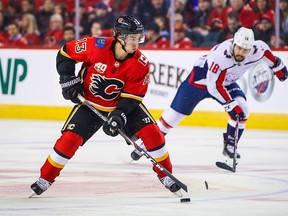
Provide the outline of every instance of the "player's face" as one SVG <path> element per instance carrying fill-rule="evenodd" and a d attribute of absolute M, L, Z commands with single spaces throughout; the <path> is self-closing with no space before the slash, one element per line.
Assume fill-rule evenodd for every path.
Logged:
<path fill-rule="evenodd" d="M 235 45 L 233 49 L 234 49 L 234 59 L 238 62 L 242 62 L 249 53 L 250 51 L 250 49 L 245 49 L 237 45 Z"/>
<path fill-rule="evenodd" d="M 136 51 L 137 48 L 138 50 L 139 44 L 140 43 L 141 43 L 143 39 L 143 35 L 139 34 L 130 34 L 125 37 L 125 44 L 126 44 L 125 48 L 128 53 L 132 53 Z"/>

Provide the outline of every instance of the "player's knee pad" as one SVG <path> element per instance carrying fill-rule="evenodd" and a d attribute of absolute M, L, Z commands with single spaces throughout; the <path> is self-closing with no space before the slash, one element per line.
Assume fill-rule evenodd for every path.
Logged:
<path fill-rule="evenodd" d="M 180 121 L 186 117 L 187 116 L 183 114 L 178 112 L 171 108 L 170 108 L 165 111 L 164 111 L 162 115 L 157 121 L 157 123 L 161 131 L 165 134 L 167 134 L 168 133 L 170 129 L 179 124 Z"/>
<path fill-rule="evenodd" d="M 165 141 L 163 133 L 160 131 L 159 127 L 155 124 L 149 124 L 138 131 L 136 134 L 139 138 L 141 138 L 145 146 L 148 151 L 154 149 L 156 149 L 163 145 L 165 145 Z"/>
<path fill-rule="evenodd" d="M 54 147 L 54 150 L 59 154 L 61 154 L 69 159 L 73 156 L 79 147 L 83 142 L 83 138 L 79 135 L 70 131 L 65 131 L 62 135 L 57 141 Z"/>

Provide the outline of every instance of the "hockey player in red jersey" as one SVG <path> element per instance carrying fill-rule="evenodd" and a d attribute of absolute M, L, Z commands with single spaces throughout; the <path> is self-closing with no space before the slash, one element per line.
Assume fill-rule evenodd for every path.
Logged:
<path fill-rule="evenodd" d="M 130 136 L 134 135 L 142 139 L 147 150 L 153 158 L 172 174 L 172 166 L 169 155 L 165 145 L 165 139 L 152 117 L 141 101 L 145 95 L 147 90 L 149 75 L 149 61 L 138 49 L 139 43 L 144 42 L 144 27 L 138 19 L 132 16 L 121 16 L 117 20 L 114 26 L 115 36 L 110 38 L 100 37 L 83 38 L 66 43 L 60 50 L 57 55 L 57 70 L 60 76 L 60 81 L 63 97 L 76 103 L 65 123 L 62 129 L 62 135 L 56 142 L 50 154 L 40 170 L 40 176 L 38 180 L 31 185 L 32 193 L 39 195 L 49 188 L 66 164 L 73 156 L 79 147 L 84 145 L 86 141 L 102 127 L 105 133 L 110 136 L 114 136 L 118 135 L 118 128 L 129 132 Z M 152 166 L 162 184 L 172 192 L 177 192 L 180 188 L 171 178 L 167 176 L 155 166 Z M 105 116 L 107 116 L 108 121 L 104 122 L 88 108 L 80 103 L 78 99 L 78 94 L 82 95 L 96 108 Z M 83 62 L 81 70 L 77 76 L 75 74 L 75 64 L 78 62 Z"/>
<path fill-rule="evenodd" d="M 157 121 L 160 130 L 165 134 L 187 116 L 191 114 L 198 103 L 206 98 L 212 98 L 222 105 L 225 111 L 229 114 L 230 118 L 227 125 L 227 131 L 223 134 L 224 140 L 224 145 L 223 154 L 229 158 L 234 158 L 235 133 L 236 119 L 239 119 L 239 131 L 237 140 L 239 140 L 244 130 L 249 114 L 248 106 L 246 100 L 246 96 L 236 82 L 249 68 L 253 68 L 260 60 L 264 60 L 274 73 L 275 76 L 281 81 L 287 80 L 288 74 L 287 69 L 279 57 L 274 56 L 271 50 L 265 42 L 259 40 L 255 41 L 253 31 L 242 26 L 235 34 L 233 39 L 227 40 L 213 47 L 207 55 L 203 56 L 197 60 L 191 72 L 183 83 L 179 87 L 169 109 L 167 109 Z M 135 149 L 131 154 L 132 159 L 137 160 L 143 155 Z M 237 158 L 240 158 L 240 154 L 236 151 Z"/>

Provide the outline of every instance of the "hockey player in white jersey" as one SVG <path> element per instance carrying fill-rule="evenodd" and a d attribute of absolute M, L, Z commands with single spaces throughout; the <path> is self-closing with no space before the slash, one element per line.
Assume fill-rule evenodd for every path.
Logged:
<path fill-rule="evenodd" d="M 226 40 L 222 43 L 215 46 L 210 50 L 208 54 L 198 59 L 195 64 L 191 72 L 186 79 L 180 86 L 171 104 L 170 108 L 163 112 L 162 116 L 157 121 L 158 126 L 165 135 L 184 118 L 192 113 L 199 102 L 206 98 L 212 98 L 219 102 L 230 116 L 227 127 L 227 131 L 223 134 L 224 140 L 224 145 L 223 154 L 229 158 L 233 158 L 235 141 L 234 139 L 236 119 L 239 120 L 238 142 L 243 132 L 249 115 L 245 94 L 236 82 L 249 68 L 253 68 L 262 58 L 269 66 L 280 81 L 286 80 L 288 76 L 287 68 L 283 63 L 280 58 L 276 57 L 265 42 L 259 40 L 255 41 L 253 31 L 250 29 L 242 27 L 235 34 L 233 39 Z M 131 153 L 132 160 L 137 160 L 141 157 L 141 153 L 136 150 Z M 237 158 L 240 158 L 240 154 L 236 151 Z"/>

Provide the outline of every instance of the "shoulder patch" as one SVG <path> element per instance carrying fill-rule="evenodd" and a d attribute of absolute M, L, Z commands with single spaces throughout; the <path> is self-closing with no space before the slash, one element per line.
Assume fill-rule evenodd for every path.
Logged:
<path fill-rule="evenodd" d="M 141 55 L 138 60 L 142 65 L 146 66 L 148 62 L 148 60 L 141 52 Z"/>
<path fill-rule="evenodd" d="M 101 38 L 96 38 L 95 46 L 99 47 L 104 48 L 106 43 L 106 38 L 103 38 L 99 37 Z"/>
<path fill-rule="evenodd" d="M 252 55 L 256 54 L 256 53 L 258 50 L 256 45 L 253 45 L 253 48 L 254 50 Z"/>
<path fill-rule="evenodd" d="M 232 57 L 230 54 L 229 55 L 227 49 L 225 49 L 224 52 L 225 57 L 229 59 L 233 58 Z"/>

